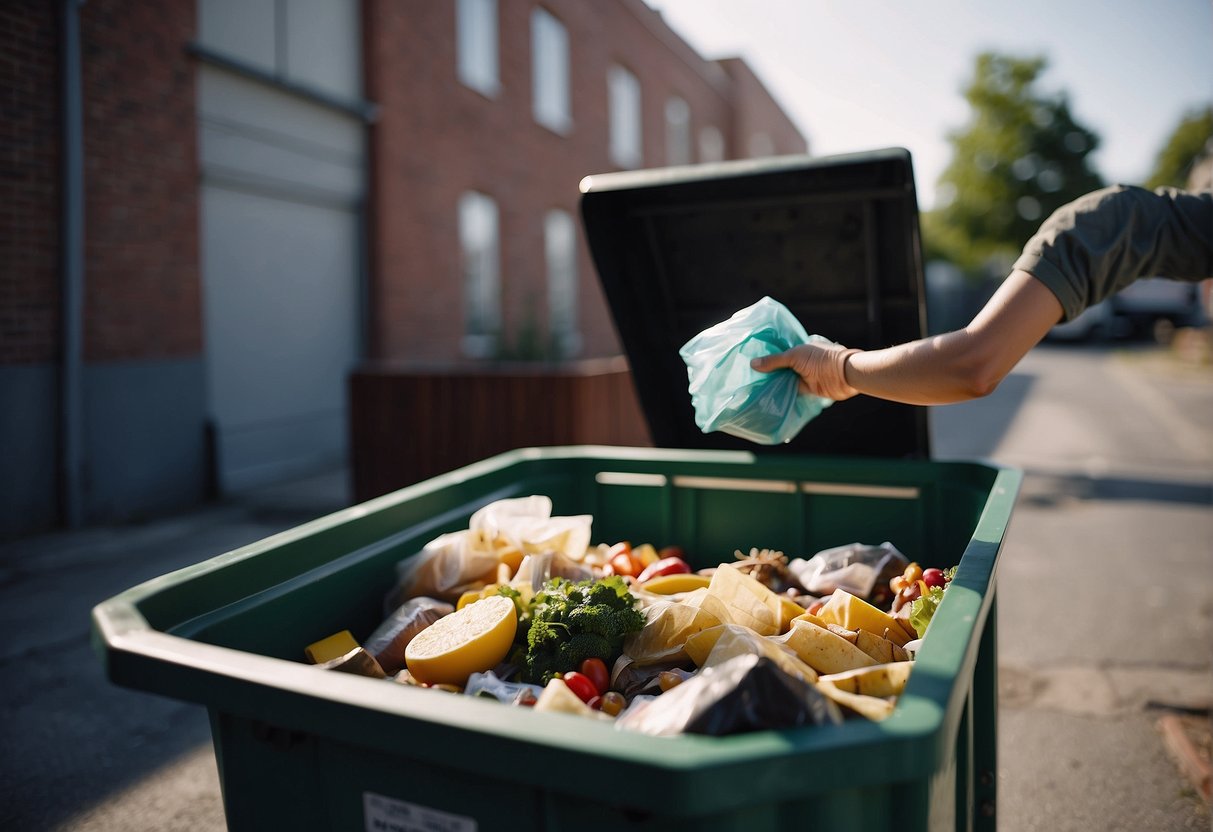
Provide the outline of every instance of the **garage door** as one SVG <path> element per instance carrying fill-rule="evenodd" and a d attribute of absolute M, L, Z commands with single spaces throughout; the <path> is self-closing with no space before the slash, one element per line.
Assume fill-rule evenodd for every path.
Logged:
<path fill-rule="evenodd" d="M 216 471 L 222 492 L 237 491 L 338 465 L 346 458 L 345 377 L 359 355 L 360 241 L 364 179 L 362 123 L 354 117 L 219 66 L 199 67 L 199 122 L 202 169 L 202 260 L 209 415 L 214 432 Z"/>

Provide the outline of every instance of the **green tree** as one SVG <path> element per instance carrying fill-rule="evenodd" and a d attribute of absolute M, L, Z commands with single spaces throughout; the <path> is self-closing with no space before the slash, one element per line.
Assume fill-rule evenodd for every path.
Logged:
<path fill-rule="evenodd" d="M 963 92 L 972 109 L 969 124 L 948 136 L 953 149 L 952 161 L 937 181 L 942 205 L 924 217 L 924 238 L 928 257 L 942 257 L 973 273 L 992 259 L 1014 257 L 1048 214 L 1068 201 L 1103 186 L 1102 178 L 1090 167 L 1089 156 L 1098 147 L 1099 137 L 1074 119 L 1065 93 L 1045 94 L 1037 89 L 1037 80 L 1048 64 L 1044 58 L 1022 58 L 985 52 L 977 57 L 974 76 Z"/>
<path fill-rule="evenodd" d="M 1156 157 L 1153 172 L 1143 185 L 1150 189 L 1169 186 L 1184 187 L 1194 162 L 1206 152 L 1206 147 L 1213 138 L 1213 105 L 1187 112 Z"/>

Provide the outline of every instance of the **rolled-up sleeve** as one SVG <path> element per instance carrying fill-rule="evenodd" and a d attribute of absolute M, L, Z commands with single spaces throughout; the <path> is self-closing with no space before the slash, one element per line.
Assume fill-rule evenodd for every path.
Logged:
<path fill-rule="evenodd" d="M 1213 191 L 1189 192 L 1172 189 L 1149 190 L 1130 186 L 1114 186 L 1096 191 L 1066 205 L 1054 212 L 1025 246 L 1014 267 L 1032 274 L 1055 294 L 1063 307 L 1065 320 L 1071 320 L 1087 308 L 1112 295 L 1140 277 L 1159 276 L 1194 282 L 1213 275 Z"/>

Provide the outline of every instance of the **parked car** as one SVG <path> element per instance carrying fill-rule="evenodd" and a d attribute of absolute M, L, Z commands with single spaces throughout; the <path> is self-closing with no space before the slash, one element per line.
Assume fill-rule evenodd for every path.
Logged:
<path fill-rule="evenodd" d="M 1074 341 L 1094 339 L 1108 339 L 1150 335 L 1166 341 L 1175 328 L 1201 325 L 1208 323 L 1201 303 L 1199 284 L 1154 277 L 1138 280 L 1117 294 L 1089 308 L 1073 320 L 1056 326 L 1050 332 L 1050 339 Z"/>

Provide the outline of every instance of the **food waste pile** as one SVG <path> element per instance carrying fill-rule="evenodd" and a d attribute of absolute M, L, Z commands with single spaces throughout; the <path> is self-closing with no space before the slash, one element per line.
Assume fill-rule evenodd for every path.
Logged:
<path fill-rule="evenodd" d="M 913 668 L 913 656 L 954 572 L 912 564 L 893 544 L 845 544 L 802 558 L 758 547 L 702 569 L 676 544 L 591 543 L 591 516 L 552 516 L 550 498 L 539 495 L 493 502 L 474 514 L 465 530 L 442 535 L 399 564 L 397 582 L 385 600 L 383 622 L 361 643 L 346 629 L 304 648 L 306 660 L 325 670 L 359 674 L 448 695 L 486 696 L 507 705 L 613 721 L 618 728 L 654 735 L 693 733 L 715 735 L 839 722 L 852 718 L 883 720 L 891 714 Z"/>

